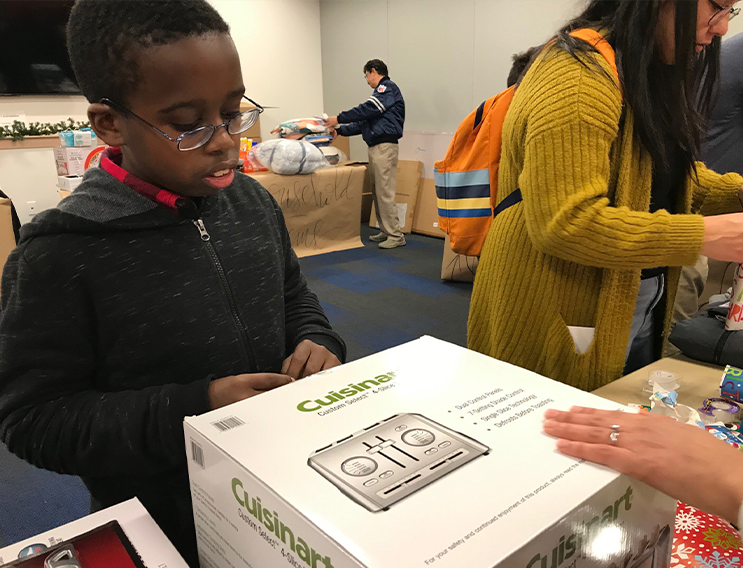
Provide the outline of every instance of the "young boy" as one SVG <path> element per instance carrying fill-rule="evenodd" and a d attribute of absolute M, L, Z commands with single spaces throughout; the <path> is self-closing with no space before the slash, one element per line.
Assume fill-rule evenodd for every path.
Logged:
<path fill-rule="evenodd" d="M 245 90 L 239 59 L 227 25 L 206 0 L 78 0 L 67 27 L 70 58 L 81 89 L 91 103 L 87 114 L 97 135 L 109 145 L 100 168 L 88 171 L 81 186 L 55 209 L 42 213 L 23 228 L 20 244 L 11 255 L 3 272 L 0 320 L 0 436 L 11 451 L 39 467 L 83 477 L 96 506 L 107 506 L 137 496 L 191 565 L 198 565 L 184 446 L 183 419 L 275 388 L 345 360 L 345 344 L 329 325 L 316 297 L 307 288 L 277 203 L 255 180 L 236 173 L 240 133 L 253 123 L 258 113 L 239 114 Z"/>

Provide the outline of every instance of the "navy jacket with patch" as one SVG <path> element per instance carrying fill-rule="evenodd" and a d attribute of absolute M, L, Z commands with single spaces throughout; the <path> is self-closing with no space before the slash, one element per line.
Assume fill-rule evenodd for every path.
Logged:
<path fill-rule="evenodd" d="M 385 76 L 374 90 L 371 96 L 363 103 L 338 115 L 339 126 L 338 131 L 340 135 L 349 136 L 361 134 L 367 145 L 371 147 L 381 143 L 396 143 L 402 137 L 405 117 L 405 103 L 399 88 L 389 77 Z"/>

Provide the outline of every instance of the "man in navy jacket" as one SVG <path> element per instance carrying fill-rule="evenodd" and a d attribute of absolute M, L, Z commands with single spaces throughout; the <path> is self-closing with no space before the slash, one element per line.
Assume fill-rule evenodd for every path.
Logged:
<path fill-rule="evenodd" d="M 405 104 L 399 88 L 388 76 L 387 66 L 380 59 L 374 59 L 367 62 L 364 67 L 365 80 L 373 90 L 372 95 L 363 103 L 355 107 L 329 119 L 329 126 L 334 127 L 340 135 L 349 136 L 361 134 L 369 149 L 369 163 L 374 203 L 381 232 L 370 237 L 371 241 L 378 242 L 381 249 L 392 249 L 406 244 L 399 222 L 395 197 L 396 172 L 398 159 L 398 140 L 402 137 L 405 114 Z"/>

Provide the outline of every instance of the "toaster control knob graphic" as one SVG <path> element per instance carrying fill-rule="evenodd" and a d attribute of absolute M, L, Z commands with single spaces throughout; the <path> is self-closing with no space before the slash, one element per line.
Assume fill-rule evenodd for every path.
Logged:
<path fill-rule="evenodd" d="M 424 429 L 417 428 L 405 431 L 402 435 L 402 440 L 407 444 L 413 446 L 424 446 L 429 445 L 434 442 L 435 438 L 434 434 L 429 431 Z"/>
<path fill-rule="evenodd" d="M 347 474 L 354 477 L 363 477 L 371 474 L 377 469 L 378 465 L 373 459 L 365 457 L 354 457 L 346 460 L 341 464 L 342 471 Z"/>

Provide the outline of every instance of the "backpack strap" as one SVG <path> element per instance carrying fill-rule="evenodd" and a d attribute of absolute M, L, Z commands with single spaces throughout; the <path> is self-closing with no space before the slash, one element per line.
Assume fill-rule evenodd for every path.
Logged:
<path fill-rule="evenodd" d="M 520 188 L 518 188 L 512 192 L 499 203 L 494 210 L 493 215 L 494 218 L 500 213 L 506 209 L 522 201 L 523 197 Z"/>
<path fill-rule="evenodd" d="M 619 75 L 616 60 L 616 54 L 614 50 L 607 40 L 598 31 L 588 28 L 583 28 L 572 31 L 570 35 L 591 45 L 594 49 L 600 53 L 609 64 L 613 71 L 619 83 Z"/>

